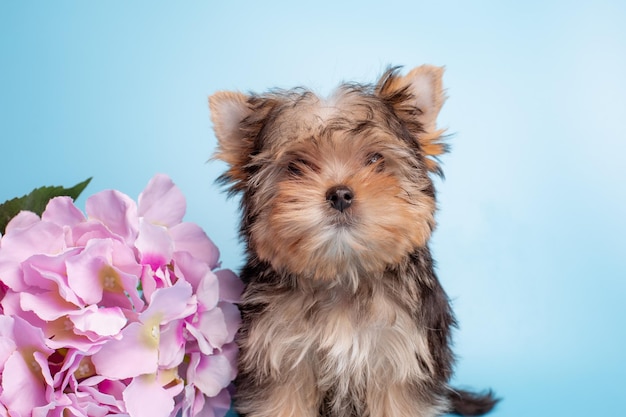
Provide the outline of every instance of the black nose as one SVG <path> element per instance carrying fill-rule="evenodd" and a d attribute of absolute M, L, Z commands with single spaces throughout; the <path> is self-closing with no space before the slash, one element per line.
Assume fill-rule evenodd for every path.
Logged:
<path fill-rule="evenodd" d="M 329 189 L 326 194 L 326 198 L 330 203 L 333 208 L 342 212 L 351 206 L 354 196 L 352 189 L 344 185 L 338 185 L 340 186 L 335 186 Z"/>

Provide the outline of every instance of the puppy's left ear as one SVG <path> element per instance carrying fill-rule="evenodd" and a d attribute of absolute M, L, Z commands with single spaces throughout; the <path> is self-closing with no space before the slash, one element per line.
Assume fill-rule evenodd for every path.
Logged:
<path fill-rule="evenodd" d="M 422 150 L 426 156 L 436 157 L 446 152 L 448 147 L 441 141 L 445 129 L 438 129 L 436 120 L 446 98 L 443 88 L 442 79 L 444 68 L 430 65 L 425 65 L 412 69 L 406 76 L 400 76 L 397 69 L 389 69 L 380 80 L 377 86 L 377 92 L 380 97 L 390 103 L 396 113 L 418 142 Z M 426 158 L 428 169 L 434 172 L 441 173 L 441 169 L 435 159 Z"/>
<path fill-rule="evenodd" d="M 250 115 L 251 111 L 247 103 L 247 96 L 239 92 L 221 91 L 209 96 L 209 103 L 211 118 L 219 146 L 217 156 L 232 166 L 239 165 L 241 157 L 245 150 L 245 146 L 243 134 L 241 128 L 241 124 L 244 119 Z"/>
<path fill-rule="evenodd" d="M 244 168 L 249 158 L 253 145 L 242 128 L 242 122 L 252 114 L 252 110 L 248 103 L 248 96 L 238 92 L 220 91 L 209 97 L 209 106 L 215 134 L 218 140 L 218 146 L 215 157 L 224 161 L 230 166 L 224 177 L 233 183 L 235 190 L 246 178 Z"/>

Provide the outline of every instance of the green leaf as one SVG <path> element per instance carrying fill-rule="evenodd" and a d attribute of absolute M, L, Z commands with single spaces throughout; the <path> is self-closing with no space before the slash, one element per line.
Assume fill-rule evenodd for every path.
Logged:
<path fill-rule="evenodd" d="M 92 176 L 86 180 L 70 188 L 66 188 L 59 186 L 52 186 L 37 188 L 27 195 L 9 200 L 0 205 L 0 233 L 4 234 L 6 226 L 11 219 L 23 210 L 32 211 L 38 215 L 42 214 L 49 201 L 53 198 L 59 196 L 68 196 L 75 200 L 87 186 L 91 182 Z"/>

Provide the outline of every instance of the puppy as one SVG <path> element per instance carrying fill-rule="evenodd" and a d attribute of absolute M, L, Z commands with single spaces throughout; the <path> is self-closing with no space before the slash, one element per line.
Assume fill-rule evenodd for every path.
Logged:
<path fill-rule="evenodd" d="M 247 248 L 247 262 L 240 275 L 246 286 L 241 305 L 243 324 L 238 337 L 240 352 L 236 399 L 237 412 L 250 417 L 400 417 L 430 417 L 452 412 L 463 415 L 479 415 L 491 410 L 496 402 L 491 393 L 477 394 L 453 389 L 447 384 L 452 374 L 451 328 L 456 325 L 448 299 L 435 274 L 428 244 L 435 225 L 436 196 L 430 174 L 442 174 L 436 158 L 447 150 L 435 121 L 445 99 L 442 87 L 442 67 L 420 66 L 401 77 L 397 68 L 389 70 L 372 86 L 346 82 L 328 98 L 321 98 L 306 89 L 274 90 L 265 94 L 246 95 L 236 92 L 218 92 L 208 99 L 218 145 L 216 157 L 228 163 L 228 170 L 220 178 L 233 194 L 241 194 L 241 236 Z"/>

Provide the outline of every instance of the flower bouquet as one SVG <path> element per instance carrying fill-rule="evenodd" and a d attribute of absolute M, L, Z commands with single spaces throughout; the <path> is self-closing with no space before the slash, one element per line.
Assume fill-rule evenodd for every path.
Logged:
<path fill-rule="evenodd" d="M 233 271 L 219 268 L 219 251 L 199 226 L 182 221 L 186 208 L 185 197 L 166 175 L 156 175 L 135 201 L 115 189 L 98 193 L 86 199 L 85 215 L 74 204 L 70 197 L 51 198 L 41 216 L 24 210 L 10 220 L 0 241 L 0 416 L 22 417 L 33 416 L 127 416 L 132 417 L 199 416 L 222 417 L 230 407 L 230 385 L 235 376 L 237 348 L 233 340 L 241 322 L 237 305 L 243 286 Z"/>

